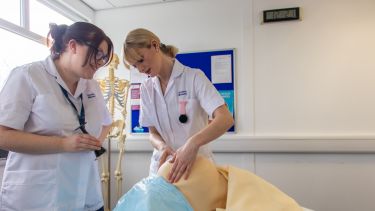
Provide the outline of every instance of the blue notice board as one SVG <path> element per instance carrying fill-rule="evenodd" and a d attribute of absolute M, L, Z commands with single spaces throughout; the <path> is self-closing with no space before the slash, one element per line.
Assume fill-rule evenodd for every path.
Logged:
<path fill-rule="evenodd" d="M 227 50 L 218 50 L 197 52 L 183 53 L 178 54 L 176 57 L 181 63 L 192 68 L 197 68 L 202 70 L 218 91 L 224 99 L 234 119 L 235 116 L 235 105 L 234 64 L 234 49 L 229 49 Z M 139 106 L 132 106 L 131 115 L 132 133 L 143 133 L 148 132 L 147 128 L 140 127 L 138 122 L 139 116 Z M 140 84 L 133 84 L 132 95 L 135 94 L 133 99 L 139 99 L 139 88 Z M 235 125 L 227 131 L 229 132 L 235 132 Z"/>
<path fill-rule="evenodd" d="M 196 68 L 201 69 L 219 92 L 224 99 L 234 119 L 235 116 L 235 108 L 234 73 L 234 49 L 228 49 L 226 50 L 218 50 L 197 52 L 185 53 L 179 53 L 176 57 L 181 63 L 192 68 Z M 225 72 L 224 73 L 214 69 L 215 67 L 227 72 L 228 68 L 231 73 Z M 227 131 L 229 132 L 235 132 L 235 125 Z M 220 75 L 225 75 L 224 79 L 221 79 Z M 221 64 L 223 60 L 225 64 Z"/>

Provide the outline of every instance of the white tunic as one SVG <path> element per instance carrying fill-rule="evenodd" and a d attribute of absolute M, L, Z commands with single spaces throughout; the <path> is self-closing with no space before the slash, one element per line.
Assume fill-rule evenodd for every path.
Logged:
<path fill-rule="evenodd" d="M 176 59 L 174 63 L 173 69 L 164 95 L 163 95 L 158 77 L 148 78 L 141 86 L 141 97 L 140 124 L 144 127 L 154 126 L 168 145 L 175 150 L 184 145 L 189 138 L 204 128 L 208 123 L 208 119 L 218 107 L 224 104 L 224 100 L 213 85 L 201 70 L 197 69 L 193 69 L 183 65 Z M 159 163 L 160 152 L 154 150 L 153 155 L 151 159 L 150 174 L 156 174 Z M 179 101 L 187 101 L 186 108 L 186 114 L 189 120 L 185 123 L 180 123 L 179 118 L 180 114 L 179 109 Z M 211 158 L 212 154 L 207 145 L 201 147 L 199 153 L 207 157 Z"/>
<path fill-rule="evenodd" d="M 39 155 L 11 152 L 9 153 L 4 173 L 0 196 L 0 210 L 45 211 L 60 211 L 96 210 L 103 206 L 98 167 L 93 150 L 84 152 L 62 153 Z M 79 125 L 76 113 L 60 89 L 59 84 L 67 90 L 69 90 L 58 73 L 52 60 L 49 56 L 45 61 L 36 62 L 16 68 L 11 73 L 0 94 L 0 125 L 35 134 L 53 136 L 67 136 L 77 133 L 76 129 Z M 80 112 L 81 108 L 81 100 L 79 96 L 82 92 L 83 105 L 85 110 L 86 129 L 92 136 L 99 137 L 103 125 L 111 125 L 111 118 L 105 104 L 99 87 L 96 81 L 81 79 L 78 84 L 74 97 L 69 93 L 70 98 Z"/>

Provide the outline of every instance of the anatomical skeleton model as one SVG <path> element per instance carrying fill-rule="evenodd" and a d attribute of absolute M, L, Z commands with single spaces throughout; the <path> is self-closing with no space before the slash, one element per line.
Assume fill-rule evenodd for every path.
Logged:
<path fill-rule="evenodd" d="M 114 176 L 116 181 L 115 185 L 116 189 L 116 202 L 122 195 L 122 182 L 123 178 L 121 168 L 121 163 L 125 149 L 125 144 L 126 134 L 124 133 L 125 125 L 126 114 L 127 114 L 126 108 L 128 93 L 130 85 L 129 81 L 124 79 L 120 79 L 114 75 L 115 70 L 118 68 L 119 60 L 118 56 L 115 53 L 113 59 L 109 66 L 109 76 L 102 80 L 98 80 L 101 89 L 107 106 L 112 116 L 113 123 L 112 123 L 110 131 L 107 137 L 108 139 L 108 150 L 103 157 L 102 155 L 101 163 L 102 169 L 101 178 L 103 190 L 103 194 L 105 206 L 104 207 L 106 211 L 110 209 L 110 177 L 109 173 L 111 156 L 110 153 L 111 139 L 117 139 L 117 141 L 119 152 L 118 159 L 116 164 L 116 168 L 114 172 Z"/>

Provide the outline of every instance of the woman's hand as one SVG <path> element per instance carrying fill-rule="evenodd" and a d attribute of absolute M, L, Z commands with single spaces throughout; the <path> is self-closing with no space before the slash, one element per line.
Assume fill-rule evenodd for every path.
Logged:
<path fill-rule="evenodd" d="M 190 141 L 188 141 L 188 142 L 178 149 L 170 162 L 174 164 L 173 165 L 168 177 L 169 182 L 174 183 L 178 182 L 181 177 L 185 174 L 185 181 L 189 177 L 191 170 L 192 167 L 196 158 L 198 150 L 199 150 L 199 146 Z"/>
<path fill-rule="evenodd" d="M 88 150 L 99 150 L 101 147 L 101 143 L 99 140 L 92 136 L 87 134 L 74 134 L 74 135 L 67 137 L 63 138 L 62 145 L 63 143 L 63 150 L 67 152 L 72 152 Z"/>
<path fill-rule="evenodd" d="M 173 156 L 173 155 L 175 152 L 172 148 L 166 145 L 165 144 L 165 148 L 164 146 L 161 150 L 161 155 L 159 161 L 159 166 L 158 168 L 162 167 L 160 166 L 163 165 L 166 160 L 167 160 L 168 156 Z"/>

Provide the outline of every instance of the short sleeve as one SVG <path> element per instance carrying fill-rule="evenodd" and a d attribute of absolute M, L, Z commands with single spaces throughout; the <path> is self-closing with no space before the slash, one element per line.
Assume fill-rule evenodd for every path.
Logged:
<path fill-rule="evenodd" d="M 97 96 L 98 94 L 100 100 L 98 102 L 101 112 L 102 116 L 102 125 L 106 126 L 111 125 L 113 120 L 112 119 L 111 115 L 104 101 L 104 98 L 99 86 L 97 82 L 95 81 Z"/>
<path fill-rule="evenodd" d="M 33 99 L 35 99 L 35 92 L 28 73 L 25 66 L 16 68 L 11 72 L 0 93 L 0 125 L 8 127 L 19 130 L 23 130 L 26 123 L 29 117 L 33 104 Z"/>
<path fill-rule="evenodd" d="M 194 82 L 195 93 L 202 107 L 207 113 L 211 118 L 213 113 L 218 107 L 219 107 L 224 104 L 225 104 L 225 102 L 223 98 L 211 82 L 201 70 L 197 70 L 197 73 Z"/>
<path fill-rule="evenodd" d="M 110 115 L 109 111 L 106 106 L 104 106 L 103 111 L 103 118 L 102 125 L 109 126 L 107 125 L 111 125 L 113 120 L 112 121 L 111 114 Z"/>
<path fill-rule="evenodd" d="M 154 125 L 151 118 L 152 118 L 153 114 L 152 113 L 152 102 L 151 98 L 152 90 L 148 90 L 146 87 L 145 83 L 143 83 L 140 88 L 140 113 L 139 120 L 140 126 L 145 127 L 147 127 L 154 126 Z"/>

